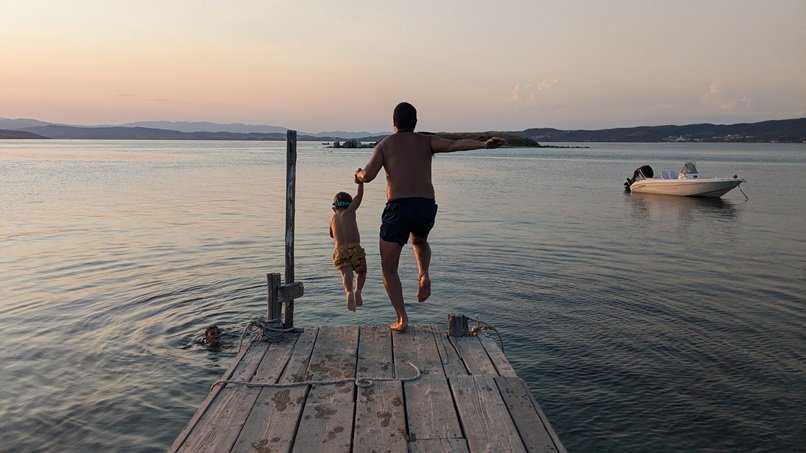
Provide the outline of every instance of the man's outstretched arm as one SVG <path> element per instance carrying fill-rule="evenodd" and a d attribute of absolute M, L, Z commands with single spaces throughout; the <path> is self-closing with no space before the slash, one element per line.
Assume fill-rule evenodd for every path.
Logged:
<path fill-rule="evenodd" d="M 504 140 L 495 136 L 485 141 L 468 139 L 450 140 L 435 136 L 431 136 L 431 145 L 433 152 L 453 152 L 462 151 L 485 148 L 488 149 L 497 148 L 504 144 Z"/>

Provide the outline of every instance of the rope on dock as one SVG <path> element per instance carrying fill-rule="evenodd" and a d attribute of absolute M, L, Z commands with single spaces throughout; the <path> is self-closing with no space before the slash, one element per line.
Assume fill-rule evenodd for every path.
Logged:
<path fill-rule="evenodd" d="M 501 347 L 502 353 L 505 353 L 503 340 L 500 334 L 497 329 L 492 325 L 471 317 L 470 316 L 466 316 L 467 319 L 474 322 L 476 324 L 469 329 L 469 336 L 476 336 L 483 330 L 491 330 L 495 332 L 498 337 Z"/>
<path fill-rule="evenodd" d="M 292 387 L 312 385 L 328 385 L 353 382 L 357 387 L 365 388 L 372 386 L 377 381 L 394 381 L 407 382 L 419 379 L 422 375 L 421 371 L 416 365 L 409 361 L 406 361 L 416 372 L 415 376 L 403 378 L 377 377 L 371 378 L 362 377 L 360 378 L 348 378 L 333 380 L 310 381 L 287 383 L 253 383 L 248 381 L 232 380 L 218 380 L 211 385 L 210 392 L 214 389 L 216 385 L 226 384 L 243 385 L 247 387 L 287 388 Z"/>
<path fill-rule="evenodd" d="M 247 324 L 242 333 L 239 348 L 239 352 L 243 346 L 243 342 L 245 335 L 253 330 L 259 331 L 257 337 L 252 339 L 252 342 L 257 341 L 266 341 L 270 343 L 277 343 L 283 340 L 283 334 L 295 330 L 292 328 L 283 328 L 281 319 L 273 319 L 269 320 L 264 317 L 255 317 Z"/>

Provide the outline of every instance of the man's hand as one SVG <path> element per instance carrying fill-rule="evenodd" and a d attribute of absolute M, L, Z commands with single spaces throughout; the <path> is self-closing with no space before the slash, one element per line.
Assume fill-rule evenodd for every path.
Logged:
<path fill-rule="evenodd" d="M 360 168 L 355 172 L 354 177 L 355 183 L 360 185 L 364 183 L 364 177 L 363 170 L 364 169 Z"/>
<path fill-rule="evenodd" d="M 503 139 L 496 137 L 492 137 L 485 142 L 485 148 L 488 149 L 498 148 L 499 147 L 506 143 Z"/>

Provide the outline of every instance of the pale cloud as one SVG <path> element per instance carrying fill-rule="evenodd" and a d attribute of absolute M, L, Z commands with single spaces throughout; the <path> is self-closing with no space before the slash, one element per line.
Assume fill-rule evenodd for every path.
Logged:
<path fill-rule="evenodd" d="M 746 95 L 737 96 L 732 93 L 720 82 L 711 82 L 706 93 L 699 97 L 701 105 L 711 110 L 715 110 L 728 113 L 743 111 L 749 109 L 751 102 L 751 98 Z"/>
<path fill-rule="evenodd" d="M 550 80 L 543 80 L 537 84 L 515 85 L 511 92 L 509 103 L 514 104 L 531 104 L 535 102 L 539 96 L 548 91 L 558 84 L 559 80 L 557 79 Z"/>

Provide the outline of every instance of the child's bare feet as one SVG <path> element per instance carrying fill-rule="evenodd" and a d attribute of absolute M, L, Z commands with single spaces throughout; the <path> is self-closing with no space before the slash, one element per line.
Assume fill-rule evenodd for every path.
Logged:
<path fill-rule="evenodd" d="M 354 293 L 355 297 L 355 306 L 357 307 L 361 307 L 363 304 L 361 293 L 358 291 L 357 291 Z"/>
<path fill-rule="evenodd" d="M 429 275 L 426 273 L 419 275 L 418 281 L 419 289 L 418 287 L 417 298 L 419 302 L 423 302 L 429 298 L 431 294 L 431 281 Z"/>
<path fill-rule="evenodd" d="M 349 311 L 353 311 L 353 313 L 356 309 L 356 301 L 353 293 L 348 291 L 347 296 L 347 307 Z"/>
<path fill-rule="evenodd" d="M 397 331 L 402 333 L 406 332 L 407 328 L 407 323 L 402 322 L 398 321 L 398 322 L 391 324 L 390 324 L 389 328 L 394 331 Z"/>

